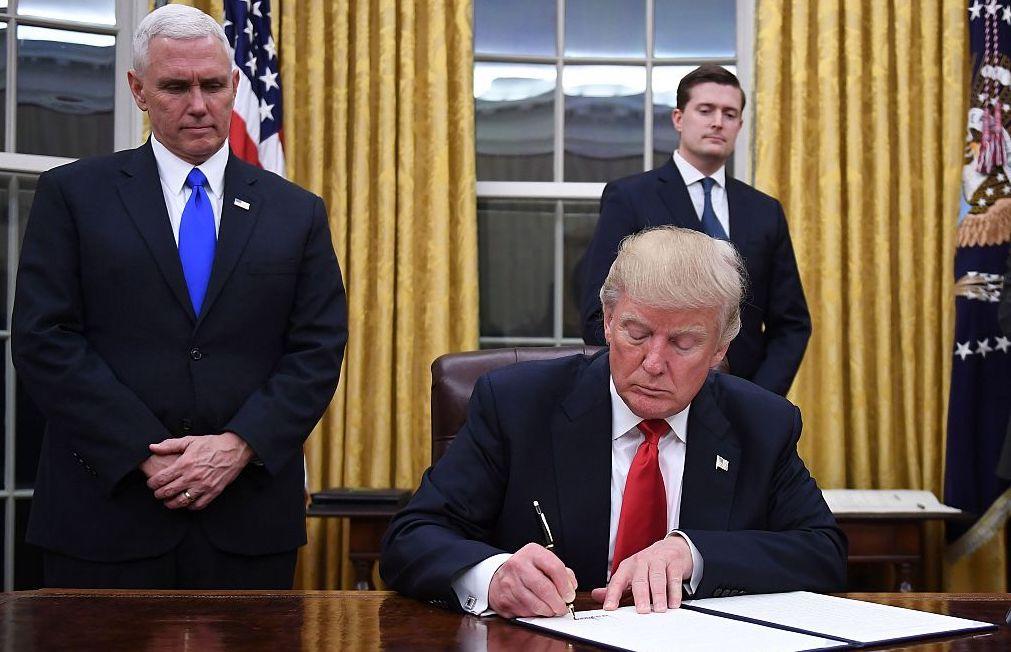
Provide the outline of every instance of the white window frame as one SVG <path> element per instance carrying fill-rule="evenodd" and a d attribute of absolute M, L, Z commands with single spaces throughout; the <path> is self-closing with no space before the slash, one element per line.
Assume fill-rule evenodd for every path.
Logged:
<path fill-rule="evenodd" d="M 7 23 L 6 112 L 8 116 L 17 116 L 17 25 L 28 25 L 116 36 L 114 115 L 114 147 L 116 151 L 138 146 L 143 136 L 144 125 L 142 114 L 134 104 L 126 82 L 126 73 L 132 66 L 132 38 L 138 23 L 148 12 L 148 0 L 116 0 L 116 26 L 22 16 L 16 16 L 17 0 L 9 0 L 3 21 Z M 0 330 L 5 352 L 4 370 L 5 378 L 4 448 L 5 452 L 0 501 L 4 506 L 3 531 L 3 591 L 13 591 L 15 567 L 16 508 L 19 501 L 31 500 L 33 489 L 17 489 L 15 483 L 16 455 L 16 377 L 11 360 L 9 326 L 11 322 L 17 262 L 20 254 L 20 223 L 28 217 L 19 214 L 18 197 L 18 180 L 15 176 L 11 182 L 8 201 L 7 250 L 7 301 L 6 310 L 8 329 Z M 0 175 L 38 175 L 48 170 L 75 160 L 71 158 L 15 153 L 16 122 L 12 118 L 5 126 L 5 148 L 0 153 Z"/>
<path fill-rule="evenodd" d="M 652 106 L 652 69 L 654 65 L 694 65 L 705 63 L 736 65 L 736 73 L 749 100 L 733 159 L 734 177 L 751 183 L 753 154 L 751 120 L 754 114 L 753 81 L 753 52 L 755 0 L 736 0 L 736 56 L 729 58 L 673 58 L 653 56 L 654 26 L 654 0 L 646 0 L 646 57 L 625 58 L 617 57 L 577 57 L 564 55 L 565 0 L 556 0 L 556 56 L 481 55 L 475 52 L 475 63 L 488 62 L 551 64 L 556 66 L 556 81 L 554 93 L 554 178 L 563 178 L 565 98 L 562 81 L 564 66 L 579 64 L 612 65 L 645 63 L 647 78 L 645 93 L 643 170 L 653 169 L 653 112 L 647 108 Z M 481 346 L 526 346 L 582 344 L 581 338 L 563 337 L 564 279 L 564 217 L 562 200 L 599 200 L 605 184 L 561 181 L 477 181 L 477 200 L 503 199 L 555 200 L 554 249 L 554 297 L 553 334 L 546 337 L 496 336 L 479 336 Z"/>

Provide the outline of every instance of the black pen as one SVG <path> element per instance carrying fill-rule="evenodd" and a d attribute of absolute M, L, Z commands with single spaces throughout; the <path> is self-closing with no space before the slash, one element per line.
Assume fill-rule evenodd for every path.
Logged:
<path fill-rule="evenodd" d="M 535 500 L 533 502 L 533 506 L 538 517 L 544 534 L 546 543 L 545 548 L 553 551 L 554 547 L 554 540 L 546 518 L 540 506 L 539 501 Z M 569 602 L 567 605 L 568 610 L 573 619 L 576 619 L 574 611 L 573 603 Z"/>

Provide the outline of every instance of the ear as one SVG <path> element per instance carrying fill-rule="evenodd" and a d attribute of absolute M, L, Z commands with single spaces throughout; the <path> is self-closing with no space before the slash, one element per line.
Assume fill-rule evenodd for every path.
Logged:
<path fill-rule="evenodd" d="M 233 106 L 237 93 L 237 86 L 238 88 L 240 70 L 237 68 L 232 68 L 232 100 Z"/>
<path fill-rule="evenodd" d="M 129 70 L 127 73 L 129 87 L 134 100 L 136 104 L 141 111 L 148 111 L 146 100 L 143 93 L 143 79 L 133 70 Z"/>
<path fill-rule="evenodd" d="M 672 123 L 676 131 L 680 132 L 681 134 L 682 128 L 683 112 L 678 108 L 674 108 L 671 115 Z"/>
<path fill-rule="evenodd" d="M 605 341 L 609 346 L 611 343 L 611 336 L 612 334 L 611 321 L 613 317 L 613 310 L 605 306 L 603 310 L 603 317 L 604 337 Z"/>
<path fill-rule="evenodd" d="M 729 347 L 729 343 L 722 346 L 715 351 L 711 360 L 709 367 L 719 369 L 717 370 L 723 371 L 723 367 L 722 365 Z"/>

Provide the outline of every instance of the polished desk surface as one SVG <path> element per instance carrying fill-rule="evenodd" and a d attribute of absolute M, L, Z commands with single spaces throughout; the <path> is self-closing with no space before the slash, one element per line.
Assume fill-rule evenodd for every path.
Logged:
<path fill-rule="evenodd" d="M 0 651 L 17 650 L 118 650 L 214 652 L 218 650 L 380 650 L 511 650 L 568 651 L 594 648 L 543 634 L 495 617 L 480 619 L 446 611 L 388 592 L 217 592 L 46 590 L 0 594 Z M 1011 603 L 1011 594 L 878 594 L 847 594 L 857 598 L 1001 624 Z M 1001 626 L 997 631 L 973 636 L 951 637 L 886 649 L 949 650 L 1011 650 L 1011 627 Z M 576 608 L 589 609 L 596 605 L 581 594 Z"/>

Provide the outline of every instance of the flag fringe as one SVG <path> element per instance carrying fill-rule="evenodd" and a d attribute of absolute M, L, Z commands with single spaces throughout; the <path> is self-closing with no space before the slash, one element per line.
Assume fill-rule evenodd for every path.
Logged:
<path fill-rule="evenodd" d="M 982 547 L 995 536 L 1011 516 L 1011 486 L 1004 493 L 999 496 L 969 530 L 946 549 L 945 556 L 946 563 L 952 564 L 964 557 L 972 554 Z"/>
<path fill-rule="evenodd" d="M 967 214 L 958 226 L 956 239 L 958 247 L 998 245 L 1011 241 L 1011 200 L 1000 199 L 984 214 Z"/>

